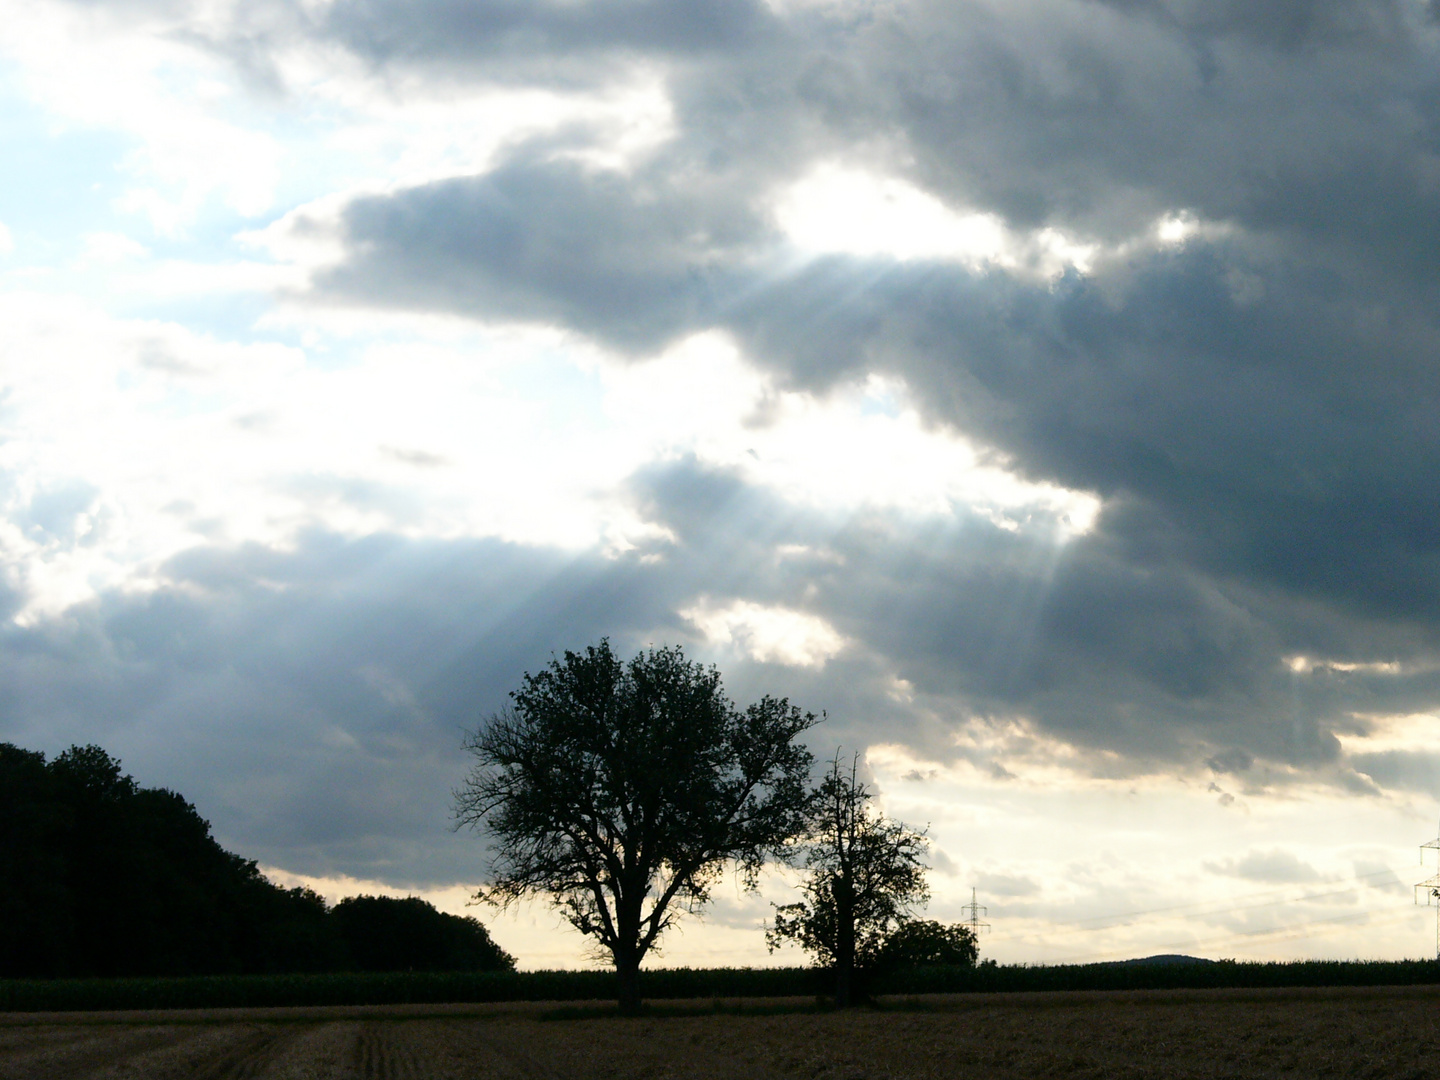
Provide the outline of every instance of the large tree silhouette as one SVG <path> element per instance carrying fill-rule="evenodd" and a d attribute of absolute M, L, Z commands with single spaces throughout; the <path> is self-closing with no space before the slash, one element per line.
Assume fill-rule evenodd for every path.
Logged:
<path fill-rule="evenodd" d="M 760 865 L 803 828 L 811 755 L 795 741 L 817 718 L 769 696 L 741 711 L 724 695 L 718 671 L 687 661 L 679 647 L 652 649 L 622 664 L 605 639 L 581 653 L 568 652 L 537 674 L 526 673 L 509 709 L 494 715 L 465 742 L 477 761 L 467 782 L 455 795 L 458 824 L 485 829 L 493 839 L 492 884 L 479 896 L 502 906 L 531 895 L 546 896 L 615 963 L 621 1011 L 634 1012 L 640 1006 L 640 964 L 679 911 L 699 909 L 727 862 L 736 863 L 746 885 L 753 888 Z"/>
<path fill-rule="evenodd" d="M 876 964 L 888 936 L 907 920 L 912 909 L 925 903 L 929 896 L 923 859 L 929 844 L 924 834 L 883 816 L 871 805 L 872 795 L 856 777 L 856 762 L 842 769 L 838 753 L 818 790 L 809 827 L 801 843 L 809 873 L 801 888 L 804 899 L 798 903 L 776 907 L 774 923 L 765 935 L 771 951 L 788 941 L 799 944 L 835 973 L 836 1003 L 844 1008 L 856 998 L 856 970 Z"/>

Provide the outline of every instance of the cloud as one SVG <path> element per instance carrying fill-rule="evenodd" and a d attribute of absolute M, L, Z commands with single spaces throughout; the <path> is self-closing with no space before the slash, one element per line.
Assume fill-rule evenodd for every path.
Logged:
<path fill-rule="evenodd" d="M 440 848 L 418 839 L 443 813 L 455 723 L 555 648 L 602 634 L 670 636 L 725 659 L 739 692 L 776 685 L 836 717 L 827 738 L 904 744 L 932 763 L 965 762 L 1020 783 L 1042 767 L 1088 778 L 1215 774 L 1248 798 L 1275 786 L 1325 784 L 1350 794 L 1422 790 L 1437 768 L 1422 740 L 1380 745 L 1376 717 L 1431 714 L 1439 696 L 1437 405 L 1436 23 L 1415 4 L 1113 2 L 657 5 L 649 2 L 435 4 L 340 0 L 317 6 L 59 5 L 13 36 L 31 95 L 53 114 L 131 134 L 126 205 L 177 231 L 222 203 L 226 236 L 247 216 L 276 265 L 244 268 L 249 289 L 288 283 L 262 325 L 209 333 L 177 319 L 138 320 L 31 293 L 7 302 L 3 526 L 6 688 L 16 737 L 102 737 L 193 782 L 227 829 L 273 861 L 314 873 L 442 879 Z M 107 226 L 92 228 L 82 258 L 96 274 L 144 249 Z M 1303 872 L 1255 852 L 1223 870 L 1238 876 Z M 68 80 L 90 61 L 116 95 Z"/>
<path fill-rule="evenodd" d="M 1201 17 L 1185 5 L 1118 6 L 1097 19 L 1082 5 L 1054 1 L 999 16 L 975 6 L 905 4 L 858 23 L 810 12 L 804 34 L 757 56 L 721 45 L 702 66 L 675 69 L 670 85 L 678 134 L 636 173 L 595 170 L 542 144 L 483 174 L 353 200 L 341 218 L 348 257 L 315 280 L 321 294 L 496 318 L 560 322 L 623 349 L 649 353 L 694 330 L 729 327 L 751 357 L 815 388 L 876 368 L 897 372 L 919 390 L 930 414 L 1007 451 L 1032 474 L 1118 497 L 1113 520 L 1137 549 L 1168 542 L 1167 556 L 1346 606 L 1431 607 L 1427 511 L 1405 497 L 1434 465 L 1416 409 L 1434 393 L 1428 368 L 1404 360 L 1435 347 L 1428 260 L 1436 208 L 1406 116 L 1423 117 L 1431 105 L 1408 80 L 1435 42 L 1396 5 L 1357 19 L 1330 7 L 1294 5 L 1282 19 L 1226 8 L 1224 17 Z M 906 175 L 908 197 L 967 208 L 1021 232 L 1062 229 L 1094 243 L 1093 267 L 1054 288 L 955 266 L 893 266 L 884 250 L 786 265 L 774 211 L 787 185 L 846 149 Z M 713 123 L 725 80 L 760 69 L 773 89 L 764 109 L 742 109 L 729 125 Z M 672 61 L 684 51 L 673 39 L 628 37 L 623 17 L 598 44 Z M 1135 245 L 1177 214 L 1226 227 L 1198 231 L 1178 247 Z M 1379 220 L 1359 231 L 1337 205 L 1369 205 Z M 866 142 L 882 131 L 902 133 L 906 156 Z M 1336 101 L 1336 66 L 1345 65 L 1351 91 Z M 782 153 L 765 131 L 797 133 Z"/>
<path fill-rule="evenodd" d="M 593 333 L 607 342 L 647 352 L 712 323 L 716 306 L 727 302 L 743 282 L 736 275 L 747 243 L 758 243 L 772 226 L 730 191 L 710 191 L 672 175 L 653 176 L 651 184 L 631 174 L 594 169 L 579 161 L 517 158 L 482 176 L 450 179 L 394 194 L 355 198 L 342 212 L 340 241 L 353 256 L 318 274 L 313 285 L 321 295 L 336 295 L 372 304 L 463 313 L 491 320 L 559 323 Z M 299 215 L 290 229 L 325 228 L 324 224 Z"/>
<path fill-rule="evenodd" d="M 451 2 L 419 6 L 405 0 L 343 0 L 325 7 L 314 32 L 377 64 L 444 64 L 493 78 L 495 66 L 531 80 L 547 58 L 554 62 L 618 53 L 680 56 L 738 52 L 750 47 L 774 20 L 767 5 L 744 0 L 717 0 L 678 8 L 655 0 L 608 0 L 580 5 L 559 2 L 521 3 L 514 0 L 487 0 L 481 3 Z"/>
<path fill-rule="evenodd" d="M 1073 3 L 1020 8 L 1004 19 L 972 7 L 905 5 L 859 25 L 835 21 L 797 42 L 766 112 L 739 116 L 720 155 L 711 114 L 721 76 L 777 59 L 731 57 L 674 74 L 677 136 L 635 173 L 595 170 L 540 145 L 481 175 L 355 199 L 342 214 L 343 261 L 315 278 L 316 295 L 565 325 L 618 348 L 646 355 L 695 330 L 727 328 L 751 358 L 818 392 L 864 372 L 891 371 L 915 389 L 928 416 L 1006 452 L 1026 473 L 1107 497 L 1106 527 L 1140 565 L 1182 562 L 1197 573 L 1384 620 L 1422 618 L 1434 610 L 1432 506 L 1416 494 L 1437 463 L 1425 431 L 1435 374 L 1416 358 L 1437 345 L 1429 251 L 1438 214 L 1411 126 L 1390 115 L 1427 116 L 1432 106 L 1409 81 L 1435 42 L 1397 6 L 1363 20 L 1308 6 L 1279 21 L 1232 11 L 1218 20 L 1163 6 L 1127 7 L 1091 20 Z M 1053 284 L 926 258 L 899 266 L 887 252 L 786 261 L 774 201 L 814 163 L 881 130 L 903 132 L 913 196 L 968 207 L 1020 232 L 1060 228 L 1095 245 L 1090 267 Z M 835 40 L 853 45 L 848 78 L 802 82 L 824 67 Z M 1218 226 L 1162 243 L 1156 225 L 1181 213 Z M 1337 103 L 1331 74 L 1339 64 L 1363 92 Z M 805 133 L 783 158 L 760 126 Z M 1377 222 L 1359 230 L 1338 205 L 1373 207 Z M 921 85 L 915 72 L 964 72 Z M 1276 71 L 1274 55 L 1298 56 Z M 673 57 L 660 40 L 643 47 Z"/>
<path fill-rule="evenodd" d="M 1238 860 L 1228 860 L 1223 863 L 1205 863 L 1205 869 L 1212 873 L 1237 877 L 1252 881 L 1277 884 L 1318 882 L 1324 879 L 1319 872 L 1290 852 L 1275 849 L 1267 852 L 1251 851 Z"/>
<path fill-rule="evenodd" d="M 806 613 L 736 600 L 723 607 L 713 604 L 708 597 L 702 597 L 697 605 L 677 612 L 681 617 L 694 624 L 709 643 L 719 645 L 732 645 L 742 654 L 762 663 L 771 662 L 804 667 L 821 667 L 845 647 L 845 640 L 824 620 Z"/>
<path fill-rule="evenodd" d="M 1035 881 L 1027 877 L 993 873 L 981 873 L 977 879 L 977 887 L 987 894 L 1007 898 L 1022 898 L 1036 896 L 1040 891 L 1040 885 Z"/>

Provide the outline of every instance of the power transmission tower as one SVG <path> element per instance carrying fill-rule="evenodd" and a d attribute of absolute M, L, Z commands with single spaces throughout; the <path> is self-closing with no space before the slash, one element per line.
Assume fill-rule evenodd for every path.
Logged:
<path fill-rule="evenodd" d="M 1436 950 L 1437 960 L 1440 960 L 1440 873 L 1414 886 L 1416 893 L 1415 902 L 1419 904 L 1423 895 L 1423 904 L 1436 906 L 1437 913 L 1436 936 Z M 1422 865 L 1425 858 L 1425 851 L 1430 850 L 1440 851 L 1440 835 L 1437 838 L 1421 845 Z"/>
<path fill-rule="evenodd" d="M 970 904 L 962 906 L 962 911 L 966 912 L 968 917 L 963 923 L 971 931 L 973 938 L 978 942 L 979 933 L 990 930 L 990 924 L 981 921 L 980 917 L 988 913 L 988 908 L 978 905 L 975 888 L 972 886 L 972 900 Z M 1439 840 L 1436 845 L 1440 845 Z"/>

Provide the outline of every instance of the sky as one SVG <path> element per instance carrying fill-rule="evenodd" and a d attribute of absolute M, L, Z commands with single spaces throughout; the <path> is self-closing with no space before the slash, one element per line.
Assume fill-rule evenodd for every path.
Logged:
<path fill-rule="evenodd" d="M 452 831 L 452 793 L 469 768 L 461 740 L 555 655 L 608 637 L 621 654 L 668 643 L 719 669 L 739 705 L 771 693 L 827 717 L 807 738 L 818 759 L 858 752 L 883 811 L 931 835 L 931 917 L 956 922 L 973 893 L 987 910 L 981 953 L 1004 962 L 1093 961 L 1168 952 L 1245 959 L 1423 957 L 1436 945 L 1435 913 L 1412 902 L 1440 803 L 1440 0 L 696 0 L 0 0 L 0 739 L 49 753 L 98 742 L 143 784 L 182 791 L 228 848 L 258 860 L 274 880 L 325 892 L 415 894 L 481 919 L 526 968 L 587 964 L 587 946 L 542 903 L 499 913 L 465 904 L 485 874 L 485 837 Z M 657 964 L 802 963 L 765 949 L 761 924 L 799 879 L 777 868 L 754 895 L 724 884 L 707 912 L 670 932 Z"/>

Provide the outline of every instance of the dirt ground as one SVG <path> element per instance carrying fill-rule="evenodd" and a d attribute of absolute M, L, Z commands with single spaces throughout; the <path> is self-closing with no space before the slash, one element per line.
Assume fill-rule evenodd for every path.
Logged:
<path fill-rule="evenodd" d="M 594 1006 L 521 1005 L 88 1014 L 0 1014 L 0 1080 L 322 1078 L 365 1080 L 449 1080 L 453 1078 L 726 1078 L 732 1080 L 779 1078 L 1094 1078 L 1345 1077 L 1409 1080 L 1440 1078 L 1440 988 L 1036 994 L 911 999 L 846 1013 L 818 1011 L 804 1003 L 733 1003 L 730 1012 L 714 1012 L 710 1003 L 661 1003 L 653 1016 L 623 1020 Z"/>

